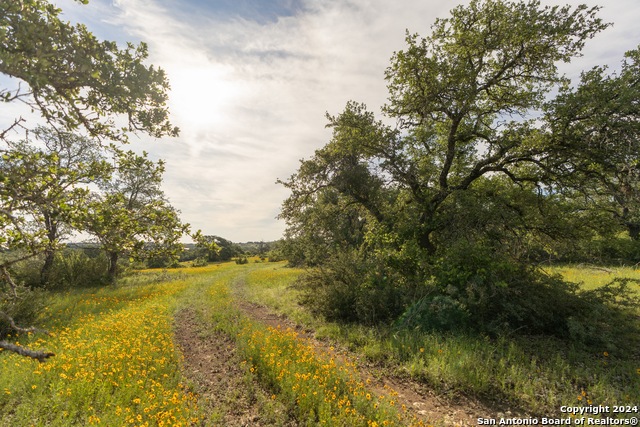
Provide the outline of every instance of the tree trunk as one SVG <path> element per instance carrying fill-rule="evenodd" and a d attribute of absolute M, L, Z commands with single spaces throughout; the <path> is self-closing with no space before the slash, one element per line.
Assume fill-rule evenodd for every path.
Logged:
<path fill-rule="evenodd" d="M 48 247 L 45 252 L 45 257 L 44 264 L 41 269 L 40 276 L 41 282 L 44 286 L 50 281 L 51 269 L 52 269 L 55 257 L 55 252 L 53 248 L 54 243 L 58 237 L 58 226 L 51 213 L 44 211 L 45 224 L 47 231 Z"/>
<path fill-rule="evenodd" d="M 55 252 L 52 250 L 47 250 L 45 253 L 44 263 L 41 269 L 41 273 L 40 275 L 42 284 L 45 285 L 49 283 L 51 274 L 51 269 L 52 269 L 55 257 Z"/>
<path fill-rule="evenodd" d="M 117 252 L 108 252 L 109 265 L 108 272 L 108 277 L 111 284 L 115 284 L 116 283 L 117 275 L 117 264 L 119 257 L 119 253 Z"/>
<path fill-rule="evenodd" d="M 628 231 L 630 236 L 632 240 L 637 241 L 635 242 L 640 241 L 640 224 L 638 223 L 629 223 L 628 221 L 627 225 Z"/>

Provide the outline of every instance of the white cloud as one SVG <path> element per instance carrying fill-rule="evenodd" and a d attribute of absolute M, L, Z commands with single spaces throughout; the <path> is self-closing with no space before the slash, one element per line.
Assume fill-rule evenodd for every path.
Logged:
<path fill-rule="evenodd" d="M 182 211 L 184 219 L 207 234 L 216 234 L 235 241 L 279 238 L 285 226 L 274 219 L 287 192 L 275 183 L 276 178 L 286 178 L 296 170 L 300 157 L 308 157 L 330 139 L 323 113 L 338 114 L 349 99 L 364 102 L 376 113 L 387 98 L 384 72 L 393 51 L 404 48 L 405 29 L 426 35 L 436 17 L 446 17 L 450 9 L 462 2 L 405 0 L 304 0 L 302 9 L 294 15 L 257 23 L 244 17 L 214 16 L 209 7 L 192 16 L 187 9 L 176 11 L 178 2 L 151 0 L 92 0 L 88 6 L 79 6 L 70 0 L 59 0 L 70 19 L 86 21 L 90 29 L 97 28 L 99 37 L 120 40 L 143 40 L 149 44 L 150 61 L 166 70 L 172 86 L 170 105 L 173 120 L 183 131 L 175 141 L 150 141 L 146 138 L 131 148 L 148 150 L 154 157 L 166 159 L 165 190 L 175 206 Z M 567 73 L 577 75 L 577 70 L 601 63 L 618 64 L 624 51 L 633 48 L 639 40 L 640 7 L 635 0 L 609 2 L 601 13 L 605 21 L 615 21 L 616 25 L 589 43 L 583 59 L 565 68 Z"/>

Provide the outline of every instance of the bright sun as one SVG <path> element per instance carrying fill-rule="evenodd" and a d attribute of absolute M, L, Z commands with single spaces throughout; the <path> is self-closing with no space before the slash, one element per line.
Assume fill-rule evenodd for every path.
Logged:
<path fill-rule="evenodd" d="M 170 111 L 176 122 L 183 126 L 190 125 L 211 125 L 220 124 L 228 120 L 231 107 L 238 99 L 242 92 L 240 83 L 233 80 L 231 67 L 215 64 L 207 64 L 200 67 L 182 67 L 178 65 L 167 73 L 171 83 L 170 100 Z"/>

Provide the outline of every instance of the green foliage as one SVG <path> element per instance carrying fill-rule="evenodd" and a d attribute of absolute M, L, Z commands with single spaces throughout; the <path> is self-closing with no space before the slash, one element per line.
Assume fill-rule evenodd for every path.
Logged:
<path fill-rule="evenodd" d="M 147 268 L 179 268 L 180 264 L 178 260 L 174 257 L 168 254 L 156 253 L 157 254 L 152 254 L 147 258 L 145 263 Z"/>
<path fill-rule="evenodd" d="M 145 195 L 143 186 L 127 194 L 128 202 L 111 192 L 104 196 L 107 204 L 100 205 L 95 194 L 90 198 L 89 183 L 105 184 L 111 169 L 102 156 L 105 140 L 127 143 L 129 133 L 144 132 L 154 137 L 177 136 L 178 130 L 168 121 L 167 92 L 169 87 L 164 70 L 143 64 L 149 56 L 144 42 L 137 46 L 129 43 L 122 49 L 114 42 L 100 41 L 82 25 L 73 25 L 60 19 L 61 10 L 46 0 L 20 1 L 0 0 L 0 72 L 11 86 L 0 88 L 0 103 L 22 102 L 39 114 L 51 127 L 35 130 L 36 141 L 13 142 L 9 137 L 12 133 L 27 129 L 21 116 L 0 132 L 0 240 L 2 287 L 17 288 L 8 271 L 18 263 L 45 254 L 45 261 L 41 271 L 41 283 L 61 281 L 52 270 L 61 237 L 71 229 L 92 231 L 101 236 L 109 255 L 109 276 L 115 278 L 119 252 L 131 251 L 137 255 L 145 245 L 133 240 L 143 222 L 152 250 L 177 252 L 177 235 L 187 228 L 178 221 L 176 212 L 163 201 L 153 200 L 144 216 L 123 215 L 123 206 L 138 197 L 131 196 L 137 191 Z M 139 179 L 151 179 L 150 186 L 155 186 L 154 175 L 158 169 L 127 153 L 120 155 L 119 166 L 113 188 L 121 189 L 128 176 L 123 165 L 141 166 L 137 169 Z M 110 231 L 120 226 L 121 240 Z M 91 139 L 72 134 L 84 130 Z M 36 148 L 35 144 L 42 144 L 45 148 Z M 8 305 L 1 310 L 12 311 Z M 92 214 L 94 221 L 86 221 Z"/>
<path fill-rule="evenodd" d="M 640 285 L 640 280 L 628 278 L 616 278 L 601 287 L 579 293 L 584 304 L 580 309 L 572 312 L 569 318 L 569 328 L 570 336 L 573 340 L 592 345 L 602 346 L 620 352 L 636 353 L 640 345 L 640 326 L 637 309 L 640 305 L 640 298 L 629 284 Z"/>
<path fill-rule="evenodd" d="M 457 331 L 469 329 L 471 316 L 462 303 L 446 295 L 435 295 L 437 296 L 426 297 L 413 304 L 400 316 L 396 322 L 398 328 L 404 328 L 414 330 L 431 331 L 435 330 L 440 331 Z"/>
<path fill-rule="evenodd" d="M 395 324 L 377 324 L 372 327 L 353 323 L 337 322 L 329 323 L 322 319 L 312 316 L 298 304 L 298 291 L 290 285 L 301 270 L 286 268 L 274 269 L 264 264 L 237 282 L 241 296 L 255 303 L 268 306 L 281 315 L 285 314 L 306 328 L 314 330 L 317 338 L 329 341 L 338 348 L 348 348 L 357 354 L 366 365 L 378 367 L 383 375 L 399 373 L 445 394 L 456 396 L 460 393 L 489 401 L 499 401 L 520 408 L 527 413 L 546 416 L 557 412 L 560 406 L 577 404 L 576 397 L 585 391 L 594 404 L 633 404 L 639 400 L 638 379 L 638 335 L 623 337 L 622 341 L 630 340 L 624 349 L 609 345 L 606 340 L 582 341 L 565 337 L 523 335 L 511 332 L 493 337 L 462 328 L 451 328 L 446 332 L 441 331 L 442 325 L 457 325 L 457 302 L 441 297 L 438 303 L 442 316 L 435 318 L 415 304 L 414 321 L 411 328 Z M 629 269 L 613 269 L 609 271 L 573 267 L 561 270 L 571 282 L 577 279 L 588 281 L 577 292 L 596 287 L 619 275 L 637 277 L 640 272 Z M 587 307 L 585 312 L 580 314 L 579 324 L 591 329 L 593 320 L 588 314 L 592 310 L 603 305 L 594 301 L 595 306 Z M 624 328 L 630 320 L 613 317 L 608 325 L 619 325 Z M 419 327 L 422 315 L 430 316 L 426 327 Z M 636 295 L 640 292 L 640 285 L 629 282 L 628 287 L 635 287 Z M 610 334 L 611 330 L 602 330 L 599 335 Z M 423 302 L 436 298 L 432 295 Z"/>
<path fill-rule="evenodd" d="M 87 209 L 82 220 L 82 229 L 92 234 L 98 239 L 109 258 L 108 274 L 111 281 L 115 281 L 117 273 L 117 262 L 121 255 L 126 255 L 134 260 L 157 259 L 166 258 L 166 263 L 170 265 L 176 263 L 184 246 L 178 241 L 189 229 L 189 225 L 181 223 L 177 211 L 166 201 L 160 187 L 165 166 L 162 161 L 155 163 L 147 158 L 146 152 L 141 156 L 130 151 L 117 153 L 116 170 L 111 180 L 103 183 L 104 193 L 95 195 L 92 201 L 88 203 Z"/>
<path fill-rule="evenodd" d="M 640 74 L 640 48 L 626 53 L 619 73 L 605 74 L 606 67 L 596 67 L 583 73 L 578 88 L 564 88 L 556 99 L 547 106 L 548 121 L 552 129 L 554 142 L 558 148 L 552 162 L 556 175 L 562 176 L 563 190 L 580 203 L 580 209 L 592 210 L 606 213 L 606 219 L 626 231 L 633 241 L 640 240 L 640 166 L 638 160 L 640 128 L 640 107 L 638 103 L 640 92 L 637 82 Z"/>
<path fill-rule="evenodd" d="M 596 17 L 599 9 L 583 6 L 542 6 L 539 1 L 475 0 L 452 9 L 450 18 L 436 20 L 428 37 L 406 34 L 406 49 L 395 53 L 386 72 L 390 100 L 382 112 L 398 124 L 394 128 L 377 119 L 363 104 L 349 102 L 342 113 L 327 118 L 333 134 L 328 144 L 300 164 L 298 171 L 283 183 L 292 193 L 283 203 L 281 217 L 288 223 L 284 251 L 293 263 L 314 268 L 299 283 L 305 304 L 328 319 L 369 324 L 396 321 L 396 326 L 426 330 L 473 331 L 494 336 L 515 332 L 608 344 L 597 328 L 609 331 L 618 322 L 636 323 L 617 302 L 579 292 L 577 286 L 535 269 L 535 263 L 557 257 L 569 246 L 586 248 L 599 238 L 607 242 L 599 251 L 610 256 L 633 256 L 634 245 L 611 240 L 625 225 L 631 240 L 636 239 L 630 222 L 635 212 L 638 145 L 638 51 L 630 52 L 619 76 L 605 77 L 601 68 L 585 74 L 581 86 L 574 91 L 556 66 L 578 56 L 586 41 L 608 26 Z M 611 222 L 611 214 L 630 221 Z M 554 90 L 560 95 L 548 102 Z M 612 340 L 622 344 L 621 334 Z"/>
<path fill-rule="evenodd" d="M 45 300 L 43 291 L 18 284 L 16 287 L 15 292 L 4 289 L 0 294 L 0 312 L 7 316 L 0 316 L 0 339 L 4 339 L 11 334 L 15 334 L 15 332 L 6 318 L 8 315 L 17 325 L 30 325 L 38 319 L 41 314 L 44 307 Z"/>
<path fill-rule="evenodd" d="M 1 0 L 0 5 L 0 73 L 18 79 L 22 84 L 15 88 L 0 88 L 0 97 L 4 102 L 19 101 L 25 102 L 40 113 L 49 123 L 70 131 L 83 127 L 94 137 L 125 141 L 129 131 L 144 131 L 155 137 L 166 135 L 177 135 L 178 130 L 169 123 L 166 103 L 169 85 L 164 70 L 155 67 L 144 65 L 148 52 L 146 44 L 134 45 L 129 43 L 122 49 L 115 42 L 100 41 L 82 24 L 74 26 L 60 19 L 61 10 L 45 0 L 25 1 Z M 121 127 L 114 118 L 124 118 L 127 126 Z"/>
<path fill-rule="evenodd" d="M 235 262 L 237 265 L 241 265 L 248 264 L 249 262 L 248 258 L 245 256 L 240 256 L 235 258 Z"/>
<path fill-rule="evenodd" d="M 92 256 L 80 249 L 65 249 L 55 253 L 53 261 L 49 269 L 47 282 L 42 284 L 40 272 L 46 259 L 40 257 L 21 262 L 15 266 L 13 275 L 16 280 L 24 283 L 31 288 L 46 287 L 46 289 L 56 289 L 85 288 L 103 285 L 108 283 L 107 271 L 109 262 L 104 254 L 100 252 Z"/>
<path fill-rule="evenodd" d="M 196 257 L 192 262 L 192 267 L 203 267 L 208 265 L 208 262 L 206 258 L 204 257 Z"/>
<path fill-rule="evenodd" d="M 296 287 L 302 291 L 301 301 L 309 307 L 312 312 L 333 321 L 359 322 L 367 324 L 373 324 L 391 319 L 401 314 L 405 305 L 409 299 L 407 288 L 400 285 L 403 279 L 392 270 L 384 268 L 373 260 L 363 260 L 358 254 L 346 252 L 336 259 L 332 261 L 329 267 L 312 269 L 300 278 Z"/>

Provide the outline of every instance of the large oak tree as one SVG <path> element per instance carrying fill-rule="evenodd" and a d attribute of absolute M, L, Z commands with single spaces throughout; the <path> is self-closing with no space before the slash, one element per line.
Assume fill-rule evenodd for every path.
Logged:
<path fill-rule="evenodd" d="M 539 320 L 539 332 L 555 328 L 551 307 L 540 317 L 532 305 L 542 294 L 516 303 L 515 296 L 546 289 L 545 280 L 526 264 L 534 247 L 543 249 L 552 239 L 574 237 L 581 225 L 572 217 L 574 205 L 558 188 L 575 185 L 577 177 L 565 169 L 568 161 L 583 168 L 608 152 L 594 148 L 609 144 L 631 147 L 598 164 L 607 179 L 597 181 L 601 191 L 608 187 L 610 207 L 630 220 L 624 205 L 614 206 L 613 201 L 636 200 L 624 184 L 638 153 L 635 135 L 638 75 L 632 55 L 618 78 L 605 78 L 598 70 L 586 75 L 580 89 L 574 93 L 567 78 L 558 71 L 558 64 L 580 56 L 585 43 L 609 25 L 597 17 L 598 7 L 576 6 L 542 6 L 539 1 L 476 0 L 453 9 L 450 17 L 436 20 L 427 37 L 407 33 L 405 49 L 394 53 L 386 73 L 390 99 L 383 109 L 386 120 L 380 120 L 362 104 L 350 101 L 342 113 L 328 117 L 333 133 L 330 142 L 301 164 L 297 172 L 283 183 L 292 192 L 281 208 L 293 254 L 318 267 L 310 276 L 308 297 L 330 315 L 340 304 L 344 316 L 366 321 L 395 316 L 427 294 L 439 293 L 452 308 L 473 313 L 476 321 L 508 322 L 525 328 Z M 594 150 L 584 150 L 587 135 Z M 558 105 L 549 101 L 559 92 Z"/>

